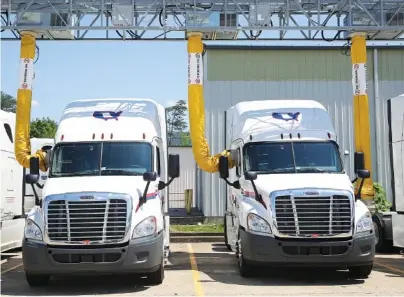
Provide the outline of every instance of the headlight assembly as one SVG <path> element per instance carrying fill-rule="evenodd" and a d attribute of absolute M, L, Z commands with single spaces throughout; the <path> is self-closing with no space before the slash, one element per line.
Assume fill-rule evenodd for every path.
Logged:
<path fill-rule="evenodd" d="M 367 212 L 364 216 L 359 219 L 356 228 L 356 233 L 367 232 L 373 230 L 373 222 L 371 216 L 369 212 Z"/>
<path fill-rule="evenodd" d="M 25 238 L 30 239 L 39 240 L 43 240 L 42 233 L 41 229 L 30 219 L 27 219 L 26 222 L 25 229 L 24 234 L 25 232 Z"/>
<path fill-rule="evenodd" d="M 271 228 L 269 224 L 266 220 L 259 216 L 255 214 L 251 213 L 249 213 L 247 217 L 247 224 L 248 230 L 250 230 L 254 232 L 261 233 L 271 234 L 272 232 Z"/>
<path fill-rule="evenodd" d="M 142 221 L 134 228 L 132 237 L 133 239 L 152 235 L 156 233 L 157 229 L 156 219 L 154 216 L 150 216 Z"/>

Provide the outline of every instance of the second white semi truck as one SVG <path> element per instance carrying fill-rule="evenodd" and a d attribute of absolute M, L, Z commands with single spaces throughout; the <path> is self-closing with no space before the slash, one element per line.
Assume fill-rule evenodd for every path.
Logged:
<path fill-rule="evenodd" d="M 331 120 L 325 108 L 319 102 L 308 100 L 267 100 L 240 102 L 226 111 L 226 147 L 230 148 L 231 158 L 236 164 L 229 170 L 228 159 L 224 156 L 219 159 L 220 176 L 227 181 L 225 225 L 225 240 L 228 247 L 236 253 L 240 275 L 247 277 L 253 274 L 255 265 L 282 266 L 330 267 L 340 269 L 348 269 L 354 277 L 365 278 L 371 273 L 375 254 L 375 238 L 371 215 L 367 207 L 360 199 L 360 187 L 356 196 L 352 182 L 345 169 Z M 355 165 L 357 178 L 360 181 L 370 176 L 370 172 L 364 169 L 363 159 Z"/>
<path fill-rule="evenodd" d="M 168 197 L 167 187 L 173 179 L 179 177 L 179 155 L 168 155 L 167 148 L 166 115 L 164 107 L 151 99 L 108 99 L 79 100 L 71 103 L 65 108 L 57 129 L 54 148 L 49 152 L 49 174 L 42 190 L 42 198 L 28 215 L 23 243 L 23 260 L 26 279 L 31 286 L 45 285 L 51 276 L 63 274 L 103 274 L 136 273 L 146 275 L 150 282 L 156 284 L 162 283 L 164 278 L 164 264 L 169 251 L 169 222 L 167 201 Z M 39 159 L 31 156 L 30 173 L 26 177 L 27 183 L 34 184 L 39 180 Z"/>
<path fill-rule="evenodd" d="M 2 253 L 19 248 L 21 248 L 26 215 L 34 205 L 35 201 L 31 187 L 24 184 L 24 174 L 29 171 L 23 167 L 16 161 L 14 145 L 16 137 L 15 128 L 16 114 L 12 112 L 7 112 L 0 109 L 0 196 L 1 200 L 0 211 L 0 226 L 1 248 Z M 53 145 L 53 140 L 45 138 L 30 138 L 31 149 L 35 151 L 49 145 Z M 46 179 L 47 173 L 40 171 L 41 179 Z M 41 198 L 41 189 L 37 188 L 37 195 Z M 41 180 L 37 183 L 41 184 Z"/>
<path fill-rule="evenodd" d="M 404 93 L 387 101 L 387 109 L 389 129 L 390 166 L 392 174 L 391 182 L 392 190 L 392 197 L 388 197 L 392 203 L 392 207 L 391 211 L 373 214 L 373 220 L 375 225 L 376 245 L 376 252 L 390 251 L 391 247 L 404 248 Z"/>

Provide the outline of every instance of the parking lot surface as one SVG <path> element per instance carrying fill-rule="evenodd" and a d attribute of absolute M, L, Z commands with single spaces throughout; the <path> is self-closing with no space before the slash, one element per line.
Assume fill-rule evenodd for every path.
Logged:
<path fill-rule="evenodd" d="M 156 286 L 148 286 L 146 281 L 132 276 L 65 277 L 53 278 L 48 286 L 41 288 L 30 288 L 25 280 L 20 253 L 12 257 L 2 260 L 1 290 L 2 296 L 151 296 L 248 296 L 255 295 L 259 296 L 278 295 L 314 295 L 385 296 L 404 296 L 404 256 L 399 254 L 388 254 L 378 255 L 373 271 L 369 278 L 364 280 L 349 279 L 347 271 L 331 271 L 312 269 L 303 269 L 297 270 L 293 268 L 257 271 L 257 276 L 250 279 L 245 279 L 238 275 L 236 257 L 225 248 L 223 244 L 213 243 L 178 243 L 171 246 L 171 255 L 166 268 L 166 276 L 163 284 Z"/>

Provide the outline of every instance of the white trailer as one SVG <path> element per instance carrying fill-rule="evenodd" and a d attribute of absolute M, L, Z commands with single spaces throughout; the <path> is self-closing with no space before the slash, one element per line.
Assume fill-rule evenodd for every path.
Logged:
<path fill-rule="evenodd" d="M 391 211 L 378 214 L 378 213 L 373 216 L 376 238 L 376 250 L 379 252 L 388 251 L 390 247 L 404 248 L 404 93 L 402 95 L 392 98 L 387 101 L 389 132 L 390 160 L 392 176 L 392 198 L 391 196 L 392 207 Z"/>
<path fill-rule="evenodd" d="M 16 114 L 14 113 L 1 110 L 0 113 L 0 171 L 1 219 L 0 224 L 1 228 L 0 232 L 1 242 L 1 252 L 5 252 L 14 249 L 21 248 L 25 222 L 26 213 L 34 206 L 34 202 L 31 187 L 26 187 L 24 181 L 24 175 L 25 169 L 16 161 L 14 147 Z M 52 139 L 33 138 L 31 141 L 31 147 L 36 150 L 40 149 L 47 143 L 53 143 Z M 41 188 L 36 192 L 41 196 Z M 42 176 L 46 176 L 46 173 L 41 172 Z"/>
<path fill-rule="evenodd" d="M 167 148 L 166 115 L 164 107 L 151 99 L 121 98 L 78 100 L 71 103 L 66 107 L 60 120 L 55 138 L 55 145 L 50 153 L 48 177 L 43 188 L 43 198 L 28 215 L 23 242 L 23 262 L 27 282 L 32 286 L 45 285 L 51 276 L 66 274 L 103 274 L 136 273 L 146 275 L 151 283 L 162 283 L 164 278 L 164 264 L 169 252 L 169 223 L 167 199 L 167 187 L 173 179 L 179 176 L 179 155 L 168 155 Z M 39 160 L 31 156 L 30 174 L 26 176 L 27 183 L 36 183 L 39 178 Z"/>
<path fill-rule="evenodd" d="M 310 267 L 323 266 L 341 269 L 348 269 L 354 277 L 365 278 L 371 273 L 375 254 L 375 239 L 371 215 L 365 204 L 359 199 L 361 191 L 355 196 L 352 183 L 344 168 L 332 122 L 325 108 L 319 102 L 308 100 L 267 100 L 240 102 L 226 111 L 226 147 L 230 148 L 231 157 L 235 164 L 229 171 L 227 157 L 221 157 L 219 161 L 220 175 L 227 183 L 227 201 L 225 220 L 225 240 L 228 248 L 237 254 L 239 271 L 242 276 L 250 276 L 256 265 L 277 266 L 303 266 Z M 362 181 L 370 176 L 370 172 L 363 169 L 363 165 L 358 163 L 356 174 Z"/>

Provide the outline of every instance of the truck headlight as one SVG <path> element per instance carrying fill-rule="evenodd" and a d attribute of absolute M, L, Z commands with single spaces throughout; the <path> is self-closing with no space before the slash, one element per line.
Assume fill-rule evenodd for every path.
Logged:
<path fill-rule="evenodd" d="M 373 230 L 373 222 L 371 216 L 369 212 L 367 212 L 364 216 L 359 219 L 356 227 L 356 231 L 357 233 L 369 231 Z"/>
<path fill-rule="evenodd" d="M 156 233 L 157 227 L 156 223 L 156 219 L 154 216 L 150 216 L 142 221 L 134 228 L 132 238 L 138 238 L 152 235 Z"/>
<path fill-rule="evenodd" d="M 271 228 L 269 224 L 266 220 L 259 216 L 255 214 L 251 213 L 249 213 L 247 217 L 247 226 L 249 230 L 260 233 L 265 233 L 270 234 L 272 233 Z"/>
<path fill-rule="evenodd" d="M 25 238 L 37 240 L 42 240 L 42 232 L 40 228 L 30 219 L 27 219 L 26 222 L 25 229 L 24 234 L 25 232 Z"/>

